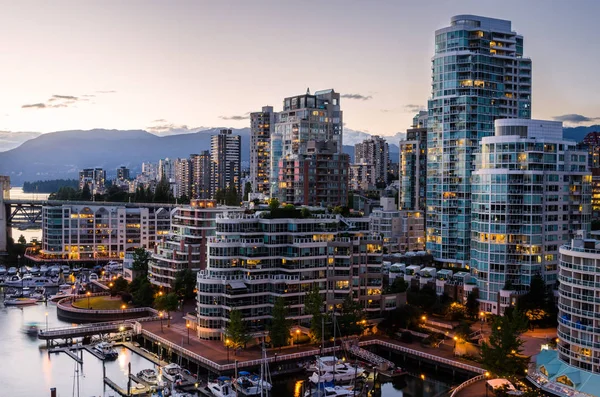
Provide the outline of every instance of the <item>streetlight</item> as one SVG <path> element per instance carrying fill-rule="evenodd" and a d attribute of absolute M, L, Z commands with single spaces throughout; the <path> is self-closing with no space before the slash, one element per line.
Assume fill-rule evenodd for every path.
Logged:
<path fill-rule="evenodd" d="M 227 363 L 231 362 L 230 361 L 229 350 L 229 346 L 230 340 L 228 339 L 226 339 L 225 343 L 227 351 Z"/>
<path fill-rule="evenodd" d="M 89 291 L 87 291 L 86 296 L 87 294 L 88 305 L 88 309 L 90 309 L 90 300 L 91 292 Z"/>
<path fill-rule="evenodd" d="M 126 310 L 126 306 L 124 303 L 121 307 L 121 308 L 124 314 L 125 308 Z"/>
<path fill-rule="evenodd" d="M 425 379 L 425 375 L 423 374 L 421 374 L 420 377 L 424 382 Z"/>
<path fill-rule="evenodd" d="M 299 337 L 300 331 L 298 328 L 296 331 L 296 344 L 298 350 L 299 348 Z"/>
<path fill-rule="evenodd" d="M 48 331 L 48 312 L 45 313 L 46 327 L 46 331 Z"/>
<path fill-rule="evenodd" d="M 188 346 L 190 343 L 190 324 L 188 323 L 186 323 L 187 332 L 187 336 Z"/>
<path fill-rule="evenodd" d="M 158 314 L 160 319 L 161 325 L 161 332 L 164 333 L 163 324 L 163 313 L 162 311 Z"/>

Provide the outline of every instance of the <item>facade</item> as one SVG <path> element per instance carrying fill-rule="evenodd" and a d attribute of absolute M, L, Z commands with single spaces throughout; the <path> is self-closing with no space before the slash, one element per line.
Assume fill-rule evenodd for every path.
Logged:
<path fill-rule="evenodd" d="M 99 193 L 103 193 L 105 189 L 105 185 L 106 175 L 105 171 L 101 168 L 90 168 L 88 169 L 84 169 L 79 172 L 79 189 L 82 190 L 86 184 L 87 185 L 92 195 Z"/>
<path fill-rule="evenodd" d="M 589 154 L 588 163 L 591 169 L 592 175 L 592 219 L 596 220 L 600 219 L 600 132 L 591 132 L 586 135 L 581 143 L 582 147 L 587 149 Z"/>
<path fill-rule="evenodd" d="M 191 169 L 191 187 L 192 193 L 191 197 L 195 199 L 210 199 L 211 157 L 209 151 L 203 151 L 199 154 L 194 154 L 190 155 Z"/>
<path fill-rule="evenodd" d="M 304 296 L 315 284 L 319 286 L 328 310 L 340 305 L 349 294 L 360 303 L 370 318 L 380 317 L 382 310 L 388 309 L 386 299 L 382 298 L 382 241 L 368 236 L 368 218 L 349 218 L 343 221 L 338 215 L 315 215 L 307 217 L 274 218 L 265 213 L 257 214 L 228 213 L 216 217 L 216 236 L 210 238 L 208 245 L 208 264 L 206 269 L 198 273 L 198 336 L 204 339 L 222 339 L 231 308 L 239 309 L 252 332 L 264 331 L 271 317 L 271 310 L 276 297 L 284 297 L 289 308 L 289 318 L 296 323 L 309 324 L 311 316 L 304 312 Z M 395 309 L 395 297 L 389 304 L 389 310 Z"/>
<path fill-rule="evenodd" d="M 426 222 L 427 248 L 438 262 L 450 267 L 464 267 L 469 265 L 470 253 L 471 198 L 470 183 L 474 154 L 482 137 L 494 135 L 494 120 L 502 118 L 517 118 L 526 119 L 531 117 L 531 60 L 523 57 L 523 37 L 514 32 L 509 21 L 470 15 L 458 15 L 451 18 L 451 26 L 437 30 L 435 34 L 435 53 L 432 60 L 432 96 L 428 102 L 427 181 L 427 218 Z"/>
<path fill-rule="evenodd" d="M 240 189 L 241 173 L 241 137 L 238 135 L 232 135 L 232 130 L 228 129 L 222 129 L 218 135 L 211 136 L 211 196 L 215 195 L 217 191 L 226 189 L 235 188 L 239 195 L 241 191 Z"/>
<path fill-rule="evenodd" d="M 132 207 L 121 205 L 75 205 L 66 204 L 59 206 L 43 206 L 42 211 L 42 249 L 40 253 L 40 258 L 46 260 L 88 260 L 123 259 L 126 252 L 141 247 L 149 249 L 153 247 L 163 234 L 168 233 L 171 219 L 171 215 L 169 206 L 137 207 Z"/>
<path fill-rule="evenodd" d="M 349 165 L 349 189 L 356 191 L 367 191 L 375 188 L 376 183 L 375 172 L 375 167 L 373 164 L 363 163 L 355 163 Z"/>
<path fill-rule="evenodd" d="M 158 163 L 157 176 L 157 181 L 161 181 L 164 177 L 170 183 L 174 183 L 175 177 L 175 169 L 174 160 L 167 158 L 163 159 L 160 159 Z"/>
<path fill-rule="evenodd" d="M 149 263 L 149 279 L 152 284 L 169 289 L 172 287 L 176 273 L 181 270 L 188 269 L 195 271 L 206 269 L 206 247 L 207 239 L 215 233 L 215 219 L 217 214 L 230 211 L 235 212 L 243 211 L 240 207 L 226 207 L 218 206 L 214 200 L 192 200 L 189 206 L 176 207 L 173 211 L 169 234 L 163 236 L 154 248 L 154 252 Z"/>
<path fill-rule="evenodd" d="M 427 175 L 427 111 L 422 111 L 413 118 L 412 128 L 407 129 L 406 139 L 399 143 L 400 154 L 399 161 L 399 181 L 400 185 L 399 194 L 399 210 L 426 211 Z"/>
<path fill-rule="evenodd" d="M 378 136 L 374 136 L 355 145 L 355 163 L 361 163 L 372 164 L 374 167 L 375 176 L 376 183 L 380 183 L 387 184 L 387 179 L 389 160 L 389 147 L 386 140 Z"/>
<path fill-rule="evenodd" d="M 553 285 L 557 278 L 559 247 L 569 241 L 576 230 L 590 230 L 590 205 L 591 175 L 587 169 L 587 151 L 577 149 L 575 142 L 563 140 L 562 123 L 537 120 L 504 119 L 496 121 L 496 136 L 483 138 L 472 178 L 472 212 L 471 271 L 477 282 L 479 290 L 480 309 L 494 314 L 503 314 L 505 308 L 513 304 L 515 294 L 525 293 L 534 275 L 540 273 L 548 285 Z"/>
<path fill-rule="evenodd" d="M 384 246 L 388 249 L 388 252 L 403 252 L 420 251 L 424 250 L 425 244 L 423 214 L 419 211 L 397 210 L 394 197 L 381 197 L 380 202 L 380 208 L 374 209 L 369 216 L 370 222 L 370 231 L 373 235 L 382 237 Z"/>
<path fill-rule="evenodd" d="M 122 166 L 118 168 L 117 169 L 117 180 L 120 181 L 126 181 L 130 179 L 130 171 L 127 167 L 123 166 Z"/>
<path fill-rule="evenodd" d="M 174 184 L 172 187 L 173 194 L 176 198 L 184 196 L 190 199 L 192 192 L 192 165 L 190 159 L 183 158 L 179 158 L 174 161 Z"/>
<path fill-rule="evenodd" d="M 268 195 L 270 194 L 270 154 L 271 132 L 274 127 L 274 116 L 273 107 L 269 106 L 264 106 L 261 112 L 255 112 L 250 114 L 251 129 L 250 146 L 250 180 L 253 192 Z"/>
<path fill-rule="evenodd" d="M 581 234 L 568 243 L 560 247 L 558 307 L 557 349 L 553 350 L 548 348 L 542 350 L 536 357 L 536 363 L 531 366 L 528 372 L 528 379 L 544 391 L 560 396 L 569 396 L 588 397 L 597 396 L 600 383 L 600 326 L 598 318 L 598 297 L 600 293 L 598 271 L 600 267 L 600 240 L 585 239 L 585 232 Z"/>
<path fill-rule="evenodd" d="M 307 150 L 306 155 L 291 156 L 283 158 L 279 161 L 279 191 L 276 197 L 283 203 L 298 205 L 319 206 L 343 206 L 347 205 L 348 188 L 349 155 L 336 152 L 334 141 L 311 141 L 306 144 Z"/>

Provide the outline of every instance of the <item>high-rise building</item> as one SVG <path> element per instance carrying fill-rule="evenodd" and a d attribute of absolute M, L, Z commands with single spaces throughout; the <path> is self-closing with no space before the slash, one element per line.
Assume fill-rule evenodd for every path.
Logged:
<path fill-rule="evenodd" d="M 425 245 L 423 215 L 422 211 L 398 210 L 393 195 L 384 193 L 380 200 L 380 207 L 373 209 L 369 216 L 370 222 L 370 232 L 374 235 L 382 237 L 384 246 L 388 248 L 388 252 L 403 252 L 422 251 Z"/>
<path fill-rule="evenodd" d="M 173 160 L 168 158 L 160 159 L 158 163 L 157 176 L 157 181 L 161 181 L 165 179 L 171 184 L 175 184 L 175 165 Z"/>
<path fill-rule="evenodd" d="M 232 307 L 240 310 L 246 323 L 252 326 L 253 332 L 263 332 L 271 317 L 274 298 L 283 297 L 289 309 L 289 318 L 296 323 L 309 324 L 311 317 L 304 309 L 306 293 L 315 285 L 319 287 L 328 311 L 339 305 L 349 296 L 359 303 L 368 318 L 380 318 L 383 311 L 395 309 L 395 296 L 385 297 L 382 293 L 382 240 L 369 235 L 368 218 L 348 218 L 343 222 L 339 216 L 322 214 L 309 216 L 300 215 L 301 210 L 291 210 L 289 218 L 271 217 L 264 213 L 258 214 L 229 213 L 216 216 L 216 236 L 209 238 L 207 268 L 197 274 L 198 336 L 204 339 L 222 339 Z"/>
<path fill-rule="evenodd" d="M 592 173 L 592 219 L 596 220 L 600 219 L 600 132 L 589 132 L 584 138 L 580 145 L 582 147 L 587 149 L 589 154 L 588 163 Z"/>
<path fill-rule="evenodd" d="M 211 157 L 209 151 L 203 151 L 199 154 L 194 154 L 190 155 L 192 175 L 192 197 L 196 199 L 206 199 L 210 198 Z"/>
<path fill-rule="evenodd" d="M 221 129 L 219 134 L 211 136 L 211 196 L 214 196 L 217 191 L 226 189 L 235 188 L 240 196 L 241 166 L 241 137 L 238 135 L 232 135 L 232 129 Z"/>
<path fill-rule="evenodd" d="M 84 169 L 79 172 L 79 189 L 82 190 L 86 184 L 87 185 L 92 195 L 99 193 L 103 193 L 105 189 L 105 183 L 106 175 L 105 171 L 101 168 L 91 168 L 89 169 Z"/>
<path fill-rule="evenodd" d="M 174 174 L 175 178 L 175 183 L 173 187 L 173 194 L 176 198 L 184 196 L 189 199 L 191 196 L 191 178 L 192 174 L 191 165 L 191 160 L 186 158 L 178 158 L 173 161 L 175 170 Z"/>
<path fill-rule="evenodd" d="M 585 233 L 580 233 L 577 237 L 560 247 L 558 302 L 558 322 L 556 350 L 544 347 L 536 356 L 536 362 L 530 366 L 527 378 L 542 390 L 557 396 L 575 396 L 588 397 L 597 396 L 600 382 L 600 331 L 598 316 L 597 300 L 600 293 L 597 272 L 600 267 L 600 240 L 585 238 Z"/>
<path fill-rule="evenodd" d="M 117 169 L 117 180 L 120 181 L 126 181 L 130 179 L 130 171 L 127 167 L 123 166 L 122 166 L 118 168 Z"/>
<path fill-rule="evenodd" d="M 587 166 L 587 151 L 578 149 L 575 142 L 563 140 L 562 123 L 538 120 L 505 119 L 495 121 L 496 129 L 495 136 L 481 138 L 481 151 L 477 154 L 476 168 L 472 175 L 472 210 L 471 273 L 477 280 L 479 292 L 480 309 L 486 312 L 502 315 L 507 307 L 513 305 L 518 295 L 526 292 L 534 275 L 540 274 L 549 286 L 556 282 L 559 257 L 559 247 L 569 241 L 576 230 L 590 230 L 590 204 L 591 176 Z"/>
<path fill-rule="evenodd" d="M 377 183 L 381 183 L 386 184 L 387 180 L 388 167 L 389 163 L 389 147 L 386 140 L 378 136 L 373 136 L 370 138 L 365 140 L 361 143 L 355 144 L 355 163 L 373 164 L 375 173 L 374 177 Z"/>
<path fill-rule="evenodd" d="M 157 163 L 142 162 L 142 174 L 149 180 L 157 180 L 158 178 L 158 167 Z"/>
<path fill-rule="evenodd" d="M 375 189 L 376 184 L 375 173 L 375 167 L 373 164 L 363 163 L 355 163 L 349 165 L 349 189 L 357 191 L 367 191 L 371 189 Z"/>
<path fill-rule="evenodd" d="M 172 217 L 169 234 L 162 236 L 155 248 L 149 264 L 149 279 L 152 284 L 169 289 L 173 286 L 176 273 L 181 270 L 188 269 L 196 271 L 206 268 L 206 252 L 207 239 L 215 234 L 215 219 L 218 214 L 229 211 L 234 212 L 244 211 L 241 207 L 230 207 L 218 206 L 214 200 L 191 200 L 190 205 L 176 207 L 172 212 Z"/>
<path fill-rule="evenodd" d="M 426 211 L 427 173 L 427 111 L 420 111 L 413 119 L 413 123 L 411 128 L 407 129 L 406 139 L 399 143 L 400 154 L 399 161 L 399 209 L 404 210 L 415 210 Z"/>
<path fill-rule="evenodd" d="M 432 96 L 428 102 L 427 181 L 427 248 L 438 262 L 450 266 L 464 267 L 469 264 L 470 249 L 471 201 L 470 179 L 473 166 L 474 154 L 482 137 L 493 135 L 494 120 L 502 118 L 531 118 L 531 60 L 523 57 L 523 37 L 514 32 L 509 21 L 470 15 L 458 15 L 451 18 L 451 25 L 435 32 L 435 52 L 432 63 Z"/>
<path fill-rule="evenodd" d="M 313 205 L 323 203 L 331 203 L 335 205 L 345 205 L 347 198 L 337 194 L 347 193 L 349 156 L 342 153 L 342 136 L 343 122 L 340 107 L 340 94 L 331 89 L 318 91 L 312 96 L 308 90 L 306 94 L 284 99 L 283 111 L 277 114 L 274 132 L 271 137 L 271 195 L 283 202 Z M 331 193 L 326 192 L 324 182 L 331 182 Z"/>
<path fill-rule="evenodd" d="M 261 112 L 253 112 L 250 116 L 251 133 L 250 142 L 250 178 L 252 186 L 253 193 L 261 193 L 268 196 L 270 193 L 270 156 L 271 132 L 274 127 L 274 116 L 273 107 L 269 106 L 264 106 Z"/>

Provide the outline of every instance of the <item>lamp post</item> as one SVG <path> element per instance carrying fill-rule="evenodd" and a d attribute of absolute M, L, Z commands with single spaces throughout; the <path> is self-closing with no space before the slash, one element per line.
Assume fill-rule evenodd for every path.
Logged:
<path fill-rule="evenodd" d="M 299 349 L 299 337 L 300 331 L 298 328 L 296 331 L 296 344 L 298 351 Z"/>
<path fill-rule="evenodd" d="M 229 346 L 230 340 L 228 339 L 226 339 L 225 343 L 227 351 L 227 362 L 229 365 L 230 361 L 229 350 Z"/>
<path fill-rule="evenodd" d="M 91 292 L 89 291 L 86 292 L 88 304 L 88 309 L 90 309 L 90 300 Z"/>
<path fill-rule="evenodd" d="M 124 303 L 121 307 L 123 315 L 126 308 L 126 305 Z"/>
<path fill-rule="evenodd" d="M 159 312 L 159 316 L 161 324 L 161 332 L 164 333 L 163 324 L 163 312 L 161 312 L 163 311 Z"/>
<path fill-rule="evenodd" d="M 187 340 L 189 346 L 190 343 L 190 324 L 188 323 L 186 323 L 187 333 Z"/>
<path fill-rule="evenodd" d="M 45 313 L 46 327 L 46 331 L 48 331 L 48 312 Z"/>

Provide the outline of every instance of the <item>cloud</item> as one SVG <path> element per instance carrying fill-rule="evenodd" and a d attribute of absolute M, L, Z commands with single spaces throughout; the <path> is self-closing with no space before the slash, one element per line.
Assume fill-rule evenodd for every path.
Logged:
<path fill-rule="evenodd" d="M 117 93 L 116 92 L 118 91 L 112 90 L 99 90 L 101 91 L 96 91 L 96 93 L 105 94 Z"/>
<path fill-rule="evenodd" d="M 384 113 L 394 112 L 394 110 L 392 109 L 382 109 L 380 110 L 383 114 Z"/>
<path fill-rule="evenodd" d="M 240 115 L 224 116 L 219 116 L 220 119 L 227 120 L 232 120 L 236 121 L 247 120 L 248 118 L 249 113 L 245 113 L 244 115 Z"/>
<path fill-rule="evenodd" d="M 46 104 L 42 103 L 36 103 L 34 104 L 26 104 L 21 106 L 21 108 L 34 108 L 41 109 L 46 108 Z"/>
<path fill-rule="evenodd" d="M 152 123 L 165 123 L 168 121 L 164 119 L 155 119 L 157 120 L 153 120 Z"/>
<path fill-rule="evenodd" d="M 554 120 L 559 121 L 570 123 L 577 124 L 596 121 L 596 120 L 600 120 L 600 117 L 589 117 L 579 114 L 564 114 L 566 115 L 557 116 L 553 117 Z"/>
<path fill-rule="evenodd" d="M 403 107 L 405 110 L 405 111 L 413 113 L 413 112 L 417 112 L 421 110 L 424 110 L 424 106 L 416 104 L 408 104 Z"/>
<path fill-rule="evenodd" d="M 49 100 L 49 101 L 64 100 L 70 100 L 77 101 L 79 98 L 75 96 L 67 95 L 52 95 L 52 96 Z"/>
<path fill-rule="evenodd" d="M 343 98 L 350 99 L 363 100 L 363 101 L 372 99 L 372 96 L 370 95 L 366 96 L 361 94 L 342 94 L 341 97 Z"/>

